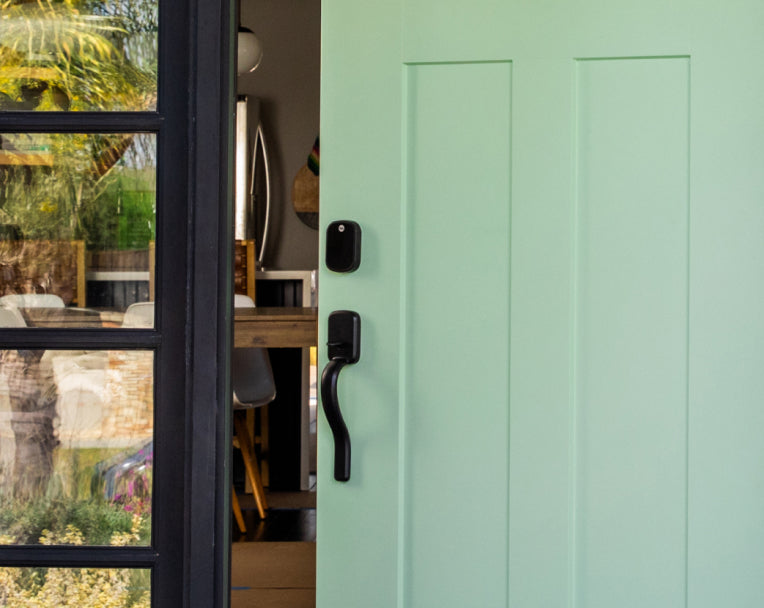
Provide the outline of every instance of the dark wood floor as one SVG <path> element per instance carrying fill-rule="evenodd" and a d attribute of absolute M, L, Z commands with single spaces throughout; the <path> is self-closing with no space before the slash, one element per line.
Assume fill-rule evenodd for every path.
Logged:
<path fill-rule="evenodd" d="M 238 494 L 247 530 L 243 535 L 233 520 L 231 608 L 315 608 L 315 558 L 316 522 L 315 493 L 292 492 L 283 494 L 268 493 L 269 509 L 265 519 L 260 519 L 252 495 Z"/>
<path fill-rule="evenodd" d="M 247 530 L 243 535 L 234 521 L 232 523 L 232 542 L 316 542 L 316 521 L 315 492 L 273 493 L 268 492 L 268 500 L 270 507 L 264 520 L 259 518 L 252 495 L 238 494 L 239 499 Z"/>
<path fill-rule="evenodd" d="M 242 509 L 247 530 L 243 535 L 233 522 L 232 542 L 316 542 L 316 509 L 278 509 L 270 508 L 264 521 L 260 519 L 256 510 L 252 509 Z"/>

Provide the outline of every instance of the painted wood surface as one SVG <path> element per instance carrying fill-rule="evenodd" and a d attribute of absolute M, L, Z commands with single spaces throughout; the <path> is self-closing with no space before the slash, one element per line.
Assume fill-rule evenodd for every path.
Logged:
<path fill-rule="evenodd" d="M 691 2 L 561 2 L 399 0 L 382 3 L 329 0 L 324 3 L 322 118 L 322 226 L 338 218 L 358 221 L 364 230 L 363 264 L 354 274 L 321 273 L 319 343 L 325 343 L 326 316 L 334 309 L 356 309 L 363 319 L 362 357 L 340 379 L 340 399 L 353 443 L 353 473 L 346 485 L 333 481 L 331 434 L 320 420 L 317 607 L 442 608 L 472 606 L 513 608 L 757 607 L 764 604 L 764 441 L 764 377 L 762 369 L 764 266 L 764 73 L 760 68 L 764 6 L 751 0 L 719 5 Z"/>

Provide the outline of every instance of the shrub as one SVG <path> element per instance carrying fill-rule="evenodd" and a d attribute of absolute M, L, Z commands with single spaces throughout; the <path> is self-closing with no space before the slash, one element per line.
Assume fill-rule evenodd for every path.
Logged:
<path fill-rule="evenodd" d="M 148 571 L 142 570 L 103 568 L 55 568 L 43 569 L 21 568 L 0 568 L 0 605 L 10 608 L 40 608 L 54 606 L 77 606 L 81 608 L 150 608 L 150 577 Z M 61 533 L 44 530 L 39 540 L 42 545 L 83 545 L 87 543 L 82 532 L 72 525 L 68 525 Z M 132 543 L 140 538 L 141 517 L 136 515 L 132 517 L 132 524 L 129 532 L 115 532 L 108 543 L 117 547 Z M 7 544 L 12 541 L 12 537 L 0 537 L 0 544 Z"/>
<path fill-rule="evenodd" d="M 82 536 L 83 544 L 100 546 L 113 544 L 114 535 L 135 534 L 134 541 L 126 544 L 148 544 L 150 536 L 150 517 L 128 511 L 123 504 L 101 502 L 96 500 L 74 501 L 63 499 L 39 499 L 35 501 L 15 501 L 11 499 L 4 499 L 0 504 L 0 533 L 11 540 L 10 544 L 37 544 L 42 537 L 54 538 L 62 538 L 70 528 L 76 529 Z M 137 514 L 138 530 L 135 529 Z"/>

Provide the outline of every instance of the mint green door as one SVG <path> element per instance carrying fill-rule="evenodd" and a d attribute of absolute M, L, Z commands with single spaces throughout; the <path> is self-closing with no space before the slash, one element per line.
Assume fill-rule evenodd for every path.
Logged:
<path fill-rule="evenodd" d="M 363 228 L 363 258 L 358 271 L 344 275 L 323 271 L 320 278 L 322 343 L 329 311 L 350 308 L 362 316 L 361 360 L 339 377 L 339 398 L 352 441 L 352 473 L 347 483 L 333 481 L 333 439 L 322 416 L 319 431 L 318 608 L 675 608 L 764 607 L 764 93 L 764 2 L 493 0 L 323 0 L 321 220 L 355 219 Z"/>

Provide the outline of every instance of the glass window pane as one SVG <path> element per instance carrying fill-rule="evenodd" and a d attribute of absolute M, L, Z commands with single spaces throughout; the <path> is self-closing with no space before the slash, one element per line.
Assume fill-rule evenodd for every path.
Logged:
<path fill-rule="evenodd" d="M 0 134 L 0 326 L 61 327 L 120 327 L 129 304 L 153 300 L 153 282 L 156 215 L 156 136 L 152 134 Z M 19 315 L 4 310 L 10 307 Z"/>
<path fill-rule="evenodd" d="M 52 0 L 32 2 L 28 0 L 10 0 L 3 2 L 0 17 L 0 111 L 152 111 L 156 109 L 157 87 L 157 0 Z"/>
<path fill-rule="evenodd" d="M 153 469 L 153 351 L 138 351 L 0 350 L 0 544 L 148 545 L 150 541 Z"/>
<path fill-rule="evenodd" d="M 77 606 L 83 608 L 150 608 L 151 572 L 147 569 L 66 568 L 6 568 L 0 568 L 0 606 L 7 606 L 15 608 L 37 608 L 43 606 Z"/>

